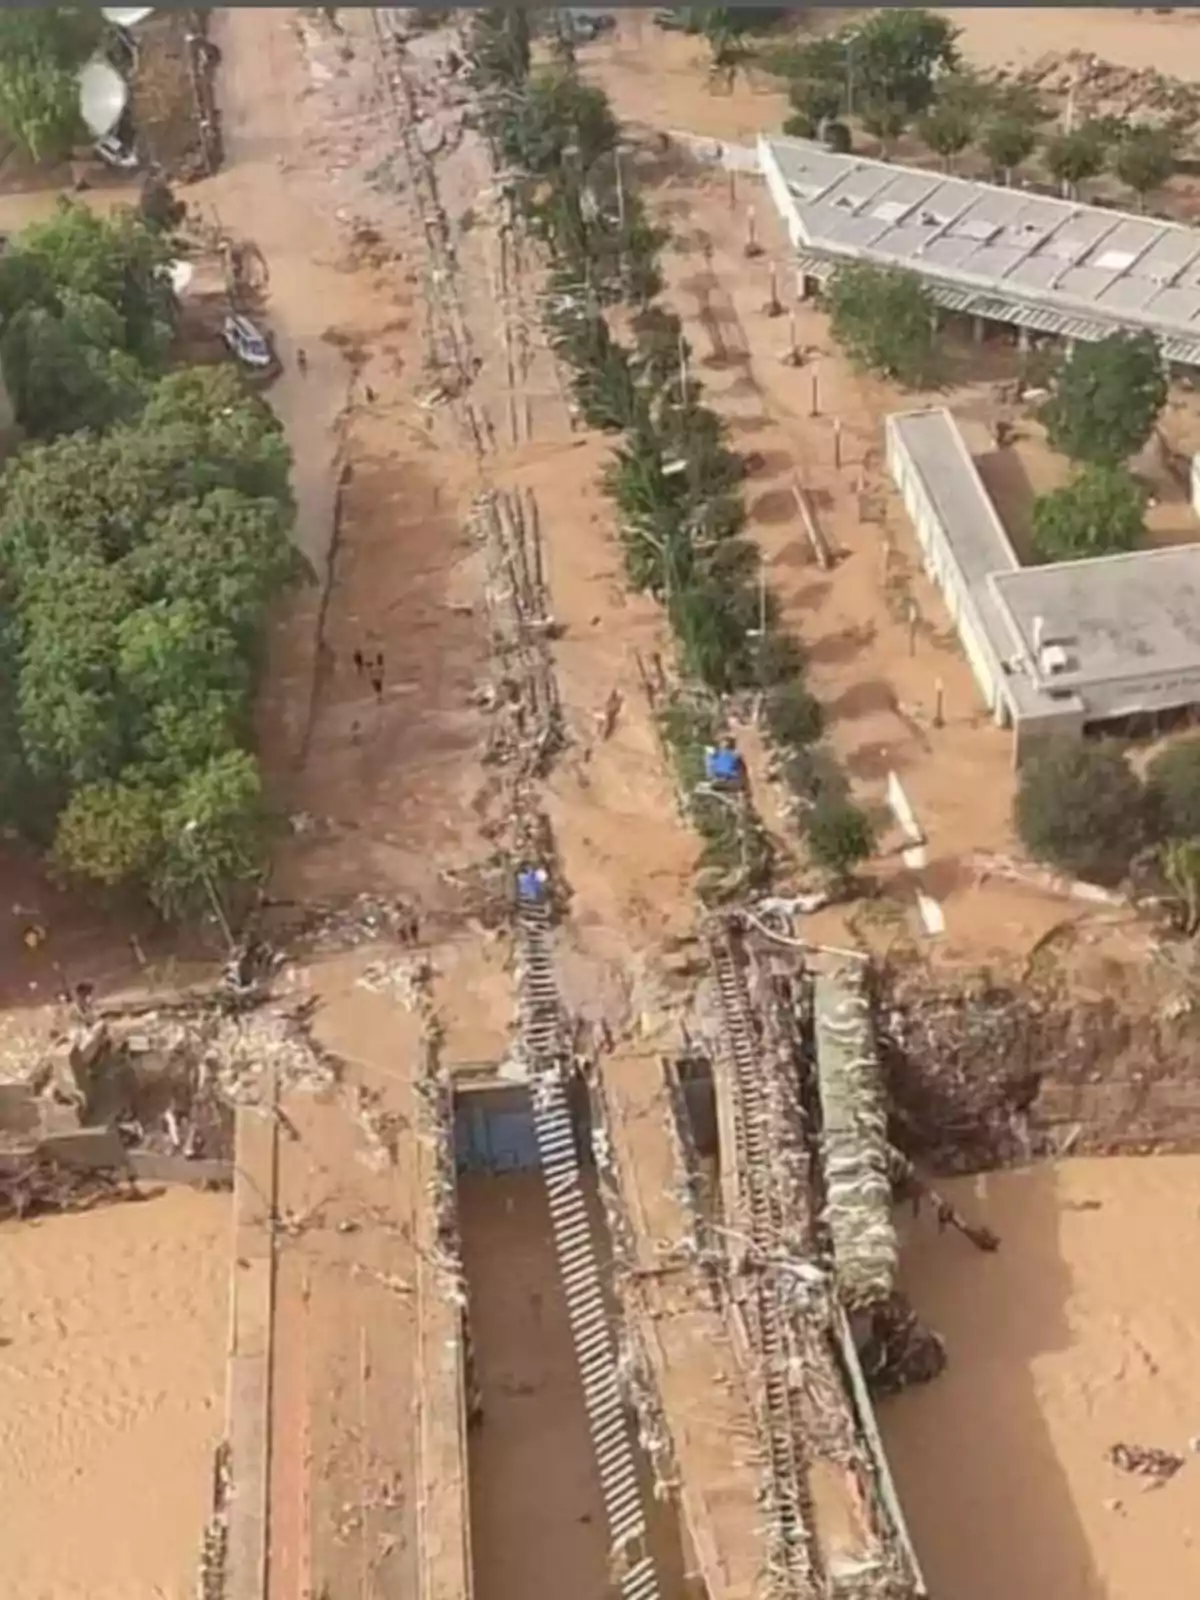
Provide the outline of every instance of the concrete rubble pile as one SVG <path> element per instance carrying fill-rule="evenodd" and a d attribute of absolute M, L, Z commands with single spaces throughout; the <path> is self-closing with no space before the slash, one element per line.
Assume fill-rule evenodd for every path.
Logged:
<path fill-rule="evenodd" d="M 64 1205 L 83 1204 L 100 1195 L 137 1196 L 131 1180 L 228 1183 L 234 1108 L 261 1104 L 271 1078 L 296 1090 L 319 1091 L 337 1083 L 338 1064 L 308 1036 L 304 1007 L 245 1009 L 231 1006 L 224 990 L 109 1000 L 66 1023 L 25 1063 L 20 1079 L 0 1085 L 0 1174 L 9 1185 L 6 1201 L 14 1215 L 51 1207 L 56 1195 Z"/>

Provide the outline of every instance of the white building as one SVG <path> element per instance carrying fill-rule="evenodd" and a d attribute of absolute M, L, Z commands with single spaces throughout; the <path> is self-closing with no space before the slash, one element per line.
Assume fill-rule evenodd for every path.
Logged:
<path fill-rule="evenodd" d="M 1032 739 L 1049 733 L 1078 735 L 1103 724 L 1200 707 L 1200 544 L 1022 568 L 953 417 L 944 407 L 893 414 L 886 421 L 886 458 L 920 542 L 927 570 L 940 587 L 985 703 L 998 723 L 1014 728 L 1016 761 Z"/>
<path fill-rule="evenodd" d="M 979 332 L 988 323 L 1005 324 L 1029 333 L 1093 340 L 1121 330 L 1147 330 L 1157 338 L 1169 363 L 1200 368 L 1200 231 L 1178 224 L 826 150 L 812 142 L 762 136 L 758 142 L 760 168 L 795 249 L 800 278 L 819 285 L 840 265 L 858 261 L 918 272 L 940 308 L 974 318 Z"/>

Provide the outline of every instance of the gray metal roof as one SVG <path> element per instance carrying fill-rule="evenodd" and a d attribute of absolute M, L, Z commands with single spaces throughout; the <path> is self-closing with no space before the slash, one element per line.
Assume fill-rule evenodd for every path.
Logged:
<path fill-rule="evenodd" d="M 809 141 L 762 137 L 759 158 L 774 165 L 790 197 L 802 255 L 816 264 L 849 259 L 905 267 L 925 276 L 940 305 L 1043 331 L 1094 340 L 1119 328 L 1143 328 L 1157 335 L 1169 360 L 1200 365 L 1200 231 L 1178 224 L 830 151 Z"/>

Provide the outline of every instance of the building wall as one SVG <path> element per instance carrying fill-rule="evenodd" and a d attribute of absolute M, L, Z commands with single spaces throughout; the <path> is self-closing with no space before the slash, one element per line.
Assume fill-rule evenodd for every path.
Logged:
<path fill-rule="evenodd" d="M 1079 690 L 1085 708 L 1085 720 L 1090 723 L 1182 709 L 1200 704 L 1200 667 L 1165 676 L 1160 675 L 1089 682 Z"/>
<path fill-rule="evenodd" d="M 1009 697 L 1005 691 L 1003 669 L 987 637 L 972 596 L 954 554 L 948 534 L 927 495 L 920 474 L 914 466 L 902 434 L 890 415 L 886 423 L 886 448 L 888 465 L 921 545 L 927 572 L 938 584 L 985 703 L 997 721 L 1008 723 L 1014 718 Z"/>
<path fill-rule="evenodd" d="M 767 139 L 760 135 L 758 141 L 758 158 L 760 170 L 781 218 L 784 222 L 793 248 L 800 248 L 803 242 L 797 210 L 792 196 L 789 191 Z"/>

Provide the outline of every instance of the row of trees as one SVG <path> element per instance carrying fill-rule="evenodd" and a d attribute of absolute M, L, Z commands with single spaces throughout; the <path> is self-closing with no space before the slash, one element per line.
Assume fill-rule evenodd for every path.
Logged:
<path fill-rule="evenodd" d="M 1131 878 L 1137 890 L 1167 899 L 1182 930 L 1190 935 L 1200 929 L 1200 738 L 1192 736 L 1168 746 L 1151 763 L 1142 779 L 1118 746 L 1076 740 L 1048 741 L 1022 765 L 1014 814 L 1021 840 L 1035 857 L 1084 880 L 1113 885 Z"/>
<path fill-rule="evenodd" d="M 821 709 L 803 684 L 796 646 L 777 626 L 774 600 L 758 582 L 759 552 L 744 537 L 743 462 L 728 446 L 722 421 L 703 404 L 679 318 L 656 302 L 662 284 L 657 258 L 666 236 L 651 224 L 623 166 L 616 122 L 604 94 L 580 81 L 565 51 L 550 68 L 531 68 L 526 14 L 508 10 L 475 15 L 472 54 L 487 135 L 511 170 L 526 222 L 544 242 L 551 262 L 544 313 L 552 342 L 571 372 L 575 403 L 587 425 L 620 435 L 603 482 L 617 510 L 627 579 L 635 589 L 653 594 L 664 606 L 677 640 L 682 677 L 709 697 L 687 693 L 663 722 L 693 796 L 693 814 L 708 843 L 712 865 L 739 865 L 744 877 L 760 877 L 767 867 L 766 843 L 756 822 L 747 828 L 738 808 L 699 784 L 698 744 L 715 733 L 714 698 L 742 690 L 762 691 L 767 720 L 806 809 L 809 848 L 830 867 L 843 873 L 872 849 L 871 829 L 829 759 L 787 762 L 812 750 L 822 731 Z M 624 306 L 632 341 L 615 338 L 604 308 Z"/>
<path fill-rule="evenodd" d="M 1070 193 L 1107 169 L 1136 194 L 1140 203 L 1168 180 L 1176 166 L 1175 137 L 1169 127 L 1106 118 L 1085 120 L 1072 128 L 1039 134 L 1048 114 L 1034 92 L 1020 83 L 985 77 L 963 65 L 957 46 L 958 30 L 941 15 L 917 9 L 895 8 L 877 12 L 863 22 L 802 44 L 776 47 L 766 59 L 788 79 L 791 113 L 784 131 L 802 137 L 824 136 L 849 148 L 848 124 L 853 118 L 887 147 L 911 128 L 948 166 L 972 146 L 982 151 L 996 174 L 1011 183 L 1014 171 L 1038 152 L 1048 172 Z"/>
<path fill-rule="evenodd" d="M 255 875 L 261 864 L 266 820 L 250 728 L 252 694 L 269 604 L 299 573 L 291 542 L 290 457 L 276 418 L 228 366 L 163 371 L 174 309 L 164 267 L 171 247 L 153 225 L 127 212 L 103 219 L 69 206 L 56 219 L 17 238 L 0 262 L 0 359 L 21 420 L 34 439 L 9 462 L 0 486 L 0 802 L 5 820 L 48 849 L 64 873 L 111 888 L 137 888 L 169 916 L 187 915 L 215 887 Z"/>

